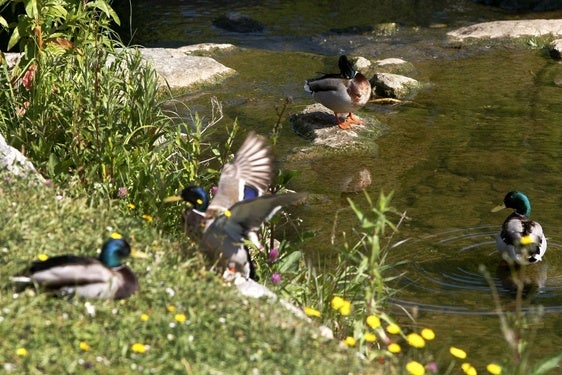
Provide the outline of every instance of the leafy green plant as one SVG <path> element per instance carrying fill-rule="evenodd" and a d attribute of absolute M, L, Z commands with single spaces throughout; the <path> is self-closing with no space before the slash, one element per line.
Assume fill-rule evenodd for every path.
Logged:
<path fill-rule="evenodd" d="M 536 338 L 536 327 L 542 316 L 542 310 L 540 306 L 531 309 L 528 313 L 524 314 L 522 310 L 523 282 L 517 278 L 520 276 L 512 269 L 512 275 L 517 288 L 515 299 L 515 310 L 511 312 L 504 311 L 502 308 L 499 295 L 495 284 L 488 270 L 482 265 L 480 269 L 490 286 L 496 306 L 496 312 L 499 319 L 501 331 L 508 346 L 514 354 L 510 364 L 504 366 L 509 373 L 515 375 L 540 375 L 547 374 L 551 371 L 557 368 L 562 361 L 562 352 L 534 361 L 530 357 L 529 347 Z"/>

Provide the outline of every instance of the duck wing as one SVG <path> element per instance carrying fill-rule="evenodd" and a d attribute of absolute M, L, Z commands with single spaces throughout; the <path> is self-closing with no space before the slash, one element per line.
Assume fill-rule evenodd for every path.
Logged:
<path fill-rule="evenodd" d="M 217 193 L 210 203 L 207 212 L 209 217 L 225 211 L 234 205 L 238 201 L 252 197 L 257 197 L 267 190 L 273 179 L 273 155 L 265 137 L 256 134 L 251 131 L 231 162 L 224 165 L 219 181 Z"/>

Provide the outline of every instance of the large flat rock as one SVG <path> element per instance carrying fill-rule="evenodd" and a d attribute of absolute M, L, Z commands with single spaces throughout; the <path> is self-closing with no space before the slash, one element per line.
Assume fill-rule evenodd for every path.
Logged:
<path fill-rule="evenodd" d="M 141 48 L 140 50 L 142 57 L 153 65 L 159 76 L 162 85 L 166 83 L 173 89 L 184 88 L 196 85 L 217 83 L 223 79 L 236 73 L 233 69 L 227 67 L 210 57 L 190 55 L 191 53 L 199 51 L 208 51 L 214 47 L 211 45 L 197 45 L 201 48 L 187 46 L 175 49 L 167 48 Z M 220 48 L 215 45 L 214 48 Z"/>
<path fill-rule="evenodd" d="M 551 20 L 545 19 L 535 19 L 531 20 L 519 20 L 495 21 L 475 24 L 449 32 L 447 35 L 453 38 L 463 40 L 469 38 L 483 39 L 484 38 L 516 38 L 524 36 L 539 36 L 551 34 L 555 36 L 562 35 L 562 19 L 555 19 Z"/>

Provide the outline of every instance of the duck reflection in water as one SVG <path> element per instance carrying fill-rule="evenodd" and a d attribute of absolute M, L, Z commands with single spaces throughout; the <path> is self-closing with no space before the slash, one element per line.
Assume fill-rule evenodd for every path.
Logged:
<path fill-rule="evenodd" d="M 547 276 L 548 263 L 545 261 L 530 265 L 522 265 L 502 259 L 499 263 L 496 269 L 496 275 L 505 291 L 516 296 L 519 288 L 521 289 L 522 297 L 527 299 L 532 298 L 542 291 L 546 284 Z"/>

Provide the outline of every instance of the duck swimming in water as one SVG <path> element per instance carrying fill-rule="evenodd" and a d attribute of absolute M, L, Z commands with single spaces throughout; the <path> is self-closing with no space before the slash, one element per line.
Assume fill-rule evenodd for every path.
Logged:
<path fill-rule="evenodd" d="M 520 265 L 525 265 L 535 263 L 541 261 L 547 249 L 547 241 L 544 235 L 541 225 L 537 222 L 530 220 L 531 206 L 530 201 L 526 195 L 518 191 L 512 191 L 507 193 L 502 204 L 495 207 L 492 211 L 496 212 L 504 208 L 511 208 L 516 210 L 506 218 L 499 233 L 496 238 L 496 246 L 498 251 L 504 256 Z"/>
<path fill-rule="evenodd" d="M 360 120 L 354 117 L 352 112 L 356 111 L 361 108 L 367 103 L 371 96 L 371 85 L 368 79 L 362 74 L 355 70 L 346 56 L 341 55 L 338 62 L 340 73 L 334 74 L 326 74 L 321 77 L 307 80 L 304 86 L 305 91 L 311 93 L 315 100 L 334 112 L 338 126 L 342 129 L 350 129 L 352 124 L 361 124 Z M 339 117 L 339 113 L 349 114 L 343 122 Z"/>

